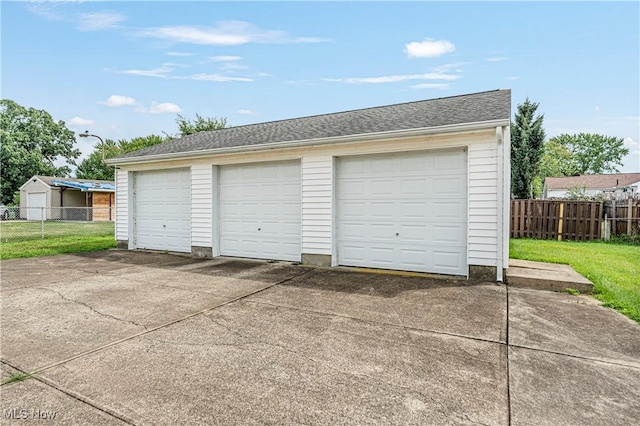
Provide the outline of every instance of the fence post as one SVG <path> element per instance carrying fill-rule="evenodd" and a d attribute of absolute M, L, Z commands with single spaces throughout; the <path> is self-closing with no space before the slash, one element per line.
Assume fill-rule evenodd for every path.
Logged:
<path fill-rule="evenodd" d="M 41 207 L 41 239 L 44 239 L 44 207 Z"/>
<path fill-rule="evenodd" d="M 601 226 L 602 230 L 601 233 L 605 241 L 609 241 L 610 239 L 610 227 L 608 219 L 608 216 L 605 212 L 604 221 Z"/>
<path fill-rule="evenodd" d="M 632 224 L 633 202 L 632 198 L 628 198 L 627 219 L 627 235 L 631 235 L 632 233 Z"/>
<path fill-rule="evenodd" d="M 563 221 L 563 217 L 564 203 L 560 203 L 559 210 L 558 232 L 557 240 L 562 242 L 562 235 Z"/>

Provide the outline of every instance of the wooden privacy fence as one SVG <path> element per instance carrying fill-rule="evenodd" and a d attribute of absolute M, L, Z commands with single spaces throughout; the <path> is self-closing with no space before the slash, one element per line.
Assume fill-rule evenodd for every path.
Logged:
<path fill-rule="evenodd" d="M 601 226 L 603 215 L 603 202 L 581 201 L 549 200 L 511 200 L 511 213 L 510 234 L 511 238 L 529 238 L 563 240 L 588 240 L 599 239 L 601 235 Z"/>
<path fill-rule="evenodd" d="M 607 222 L 606 232 L 612 235 L 619 235 L 623 234 L 630 235 L 640 235 L 640 199 L 636 198 L 634 199 L 630 198 L 626 200 L 614 200 L 606 201 L 604 205 L 604 216 Z M 602 235 L 608 240 L 608 235 Z"/>

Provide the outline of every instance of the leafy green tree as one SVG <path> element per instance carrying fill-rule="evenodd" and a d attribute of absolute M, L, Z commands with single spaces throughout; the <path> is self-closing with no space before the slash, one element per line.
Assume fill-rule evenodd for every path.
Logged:
<path fill-rule="evenodd" d="M 545 137 L 545 133 L 543 127 L 543 115 L 535 115 L 539 104 L 531 102 L 527 97 L 524 103 L 518 105 L 514 120 L 511 124 L 511 191 L 514 197 L 519 198 L 533 198 L 534 194 L 533 182 L 534 178 L 538 173 L 538 169 Z"/>
<path fill-rule="evenodd" d="M 69 166 L 80 155 L 80 151 L 74 147 L 75 141 L 75 134 L 68 129 L 63 121 L 55 122 L 48 112 L 31 108 L 26 108 L 11 100 L 1 99 L 0 107 L 0 203 L 8 204 L 12 201 L 14 194 L 24 182 L 32 176 L 37 174 L 67 177 L 71 171 Z M 67 165 L 59 167 L 55 164 L 63 160 Z"/>
<path fill-rule="evenodd" d="M 105 164 L 102 160 L 102 148 L 99 143 L 90 155 L 81 161 L 76 170 L 76 176 L 81 179 L 114 180 L 115 176 L 114 167 Z M 136 137 L 129 140 L 121 139 L 117 143 L 109 139 L 105 140 L 105 158 L 110 158 L 130 152 L 135 151 L 167 141 L 166 137 L 155 135 L 140 137 Z"/>
<path fill-rule="evenodd" d="M 80 162 L 76 170 L 76 177 L 81 179 L 102 180 L 114 180 L 114 167 L 106 165 L 103 161 L 102 154 L 102 147 L 99 143 L 90 155 Z M 105 139 L 104 154 L 105 158 L 110 158 L 120 154 L 121 151 L 116 142 L 110 139 Z"/>
<path fill-rule="evenodd" d="M 565 195 L 565 199 L 575 201 L 587 201 L 593 198 L 588 194 L 587 187 L 583 185 L 576 185 L 570 188 L 569 188 Z"/>
<path fill-rule="evenodd" d="M 118 144 L 122 154 L 131 152 L 159 144 L 168 141 L 169 137 L 152 134 L 152 135 L 140 137 L 135 137 L 130 140 L 120 140 Z"/>
<path fill-rule="evenodd" d="M 549 156 L 545 158 L 545 167 L 556 167 L 557 176 L 566 176 L 576 174 L 591 174 L 614 173 L 619 171 L 619 167 L 623 165 L 622 160 L 629 153 L 629 149 L 625 147 L 623 138 L 619 138 L 596 134 L 580 133 L 575 135 L 563 134 L 550 139 L 548 143 L 558 151 L 564 150 L 568 155 L 553 158 Z"/>
<path fill-rule="evenodd" d="M 179 129 L 179 133 L 178 137 L 182 137 L 203 131 L 216 130 L 227 127 L 227 118 L 222 118 L 211 117 L 205 118 L 196 113 L 196 118 L 193 120 L 184 118 L 182 115 L 178 114 L 176 120 Z"/>
<path fill-rule="evenodd" d="M 550 177 L 570 176 L 577 173 L 578 167 L 572 153 L 564 146 L 553 139 L 544 142 L 543 151 L 540 161 L 538 173 L 533 182 L 534 190 L 534 194 L 536 197 L 542 193 L 544 184 L 545 178 Z"/>
<path fill-rule="evenodd" d="M 156 145 L 175 138 L 165 132 L 165 136 L 156 135 L 154 134 L 147 136 L 133 138 L 129 140 L 120 140 L 116 143 L 110 140 L 105 141 L 105 158 L 110 158 Z M 76 177 L 84 179 L 89 179 L 114 180 L 114 171 L 113 167 L 107 165 L 102 162 L 102 146 L 96 145 L 94 152 L 80 162 L 76 171 Z M 196 114 L 196 118 L 192 120 L 179 115 L 176 120 L 179 130 L 179 134 L 174 137 L 177 138 L 203 131 L 221 129 L 227 126 L 226 118 L 220 118 L 212 117 L 206 118 Z"/>

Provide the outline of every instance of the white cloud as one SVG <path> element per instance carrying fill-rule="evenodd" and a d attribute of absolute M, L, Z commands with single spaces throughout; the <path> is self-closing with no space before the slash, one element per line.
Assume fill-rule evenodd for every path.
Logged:
<path fill-rule="evenodd" d="M 256 74 L 259 77 L 265 77 L 272 76 L 272 74 L 264 72 L 260 72 Z"/>
<path fill-rule="evenodd" d="M 307 37 L 293 37 L 284 31 L 262 29 L 248 22 L 240 21 L 223 21 L 214 26 L 170 26 L 147 28 L 136 32 L 141 36 L 171 40 L 177 42 L 206 45 L 240 45 L 250 43 L 311 43 L 324 41 L 323 39 Z"/>
<path fill-rule="evenodd" d="M 94 123 L 94 121 L 90 119 L 87 119 L 76 116 L 69 120 L 68 120 L 67 124 L 70 126 L 81 126 L 90 125 Z"/>
<path fill-rule="evenodd" d="M 236 112 L 239 114 L 246 115 L 250 115 L 254 113 L 251 110 L 247 109 L 241 109 Z"/>
<path fill-rule="evenodd" d="M 410 57 L 437 57 L 447 53 L 455 52 L 455 45 L 451 42 L 447 40 L 440 40 L 426 39 L 421 42 L 411 42 L 405 45 L 405 53 Z"/>
<path fill-rule="evenodd" d="M 192 56 L 196 55 L 194 53 L 184 52 L 167 52 L 166 55 L 170 56 L 185 57 Z"/>
<path fill-rule="evenodd" d="M 235 70 L 248 69 L 249 67 L 242 65 L 234 63 L 224 63 L 223 65 L 218 68 L 221 70 Z"/>
<path fill-rule="evenodd" d="M 116 71 L 121 74 L 137 75 L 142 76 L 162 78 L 167 78 L 167 74 L 174 70 L 173 68 L 164 66 L 158 68 L 145 70 L 143 69 L 135 69 Z"/>
<path fill-rule="evenodd" d="M 176 76 L 171 78 L 180 79 L 184 79 L 200 81 L 207 81 L 224 82 L 235 81 L 250 82 L 255 80 L 245 77 L 234 77 L 217 74 L 207 74 L 201 73 L 199 74 L 195 74 L 188 76 Z"/>
<path fill-rule="evenodd" d="M 106 12 L 99 12 L 95 13 L 87 13 L 79 15 L 77 22 L 78 29 L 82 31 L 93 31 L 110 29 L 118 27 L 118 24 L 126 19 L 126 17 L 118 13 Z"/>
<path fill-rule="evenodd" d="M 137 112 L 153 114 L 174 113 L 178 113 L 183 110 L 176 104 L 167 102 L 160 103 L 153 101 L 149 107 L 139 107 L 134 110 Z"/>
<path fill-rule="evenodd" d="M 117 107 L 121 106 L 134 105 L 137 101 L 132 97 L 120 95 L 111 95 L 104 101 L 98 102 L 104 105 L 111 107 Z"/>
<path fill-rule="evenodd" d="M 448 89 L 451 85 L 448 83 L 422 83 L 410 86 L 413 89 L 438 89 L 443 90 Z"/>
<path fill-rule="evenodd" d="M 370 84 L 391 83 L 413 80 L 438 80 L 453 81 L 461 78 L 457 75 L 442 73 L 431 73 L 403 75 L 394 75 L 374 77 L 341 78 L 326 78 L 325 81 L 332 82 L 340 82 L 352 84 L 362 84 L 366 83 Z"/>
<path fill-rule="evenodd" d="M 490 57 L 485 59 L 487 60 L 485 61 L 492 62 L 500 62 L 508 60 L 508 58 L 506 57 Z"/>
<path fill-rule="evenodd" d="M 238 61 L 242 59 L 242 57 L 240 56 L 222 55 L 217 56 L 207 57 L 208 61 L 215 62 L 227 62 Z"/>
<path fill-rule="evenodd" d="M 457 62 L 455 63 L 443 64 L 433 68 L 432 72 L 440 73 L 451 72 L 451 71 L 458 72 L 462 72 L 462 67 L 469 64 L 469 62 Z"/>
<path fill-rule="evenodd" d="M 506 79 L 511 81 L 519 79 L 519 77 L 517 76 L 511 76 L 507 77 L 508 78 Z"/>

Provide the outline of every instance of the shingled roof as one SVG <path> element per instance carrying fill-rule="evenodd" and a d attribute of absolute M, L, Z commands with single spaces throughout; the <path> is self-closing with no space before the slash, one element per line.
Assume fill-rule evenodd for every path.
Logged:
<path fill-rule="evenodd" d="M 607 189 L 627 186 L 635 183 L 640 182 L 640 173 L 621 173 L 617 174 L 607 174 L 585 175 L 562 177 L 546 177 L 545 184 L 548 190 L 567 189 L 578 187 L 585 187 L 588 189 Z"/>
<path fill-rule="evenodd" d="M 248 147 L 265 144 L 300 141 L 311 141 L 319 139 L 406 130 L 498 120 L 509 120 L 511 111 L 511 90 L 495 90 L 485 92 L 384 106 L 320 115 L 261 123 L 200 132 L 137 151 L 125 154 L 116 158 L 126 158 L 185 153 L 234 147 Z"/>

